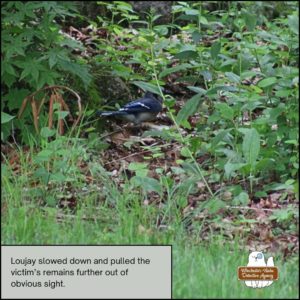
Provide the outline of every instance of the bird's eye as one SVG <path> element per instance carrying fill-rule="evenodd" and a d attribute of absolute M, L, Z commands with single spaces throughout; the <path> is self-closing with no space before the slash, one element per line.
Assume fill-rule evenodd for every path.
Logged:
<path fill-rule="evenodd" d="M 257 259 L 262 259 L 263 258 L 263 254 L 262 253 L 258 253 L 257 255 Z"/>

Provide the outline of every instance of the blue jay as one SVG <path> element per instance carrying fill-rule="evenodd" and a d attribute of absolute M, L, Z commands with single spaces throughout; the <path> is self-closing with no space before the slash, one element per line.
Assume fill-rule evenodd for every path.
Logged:
<path fill-rule="evenodd" d="M 159 96 L 157 96 L 150 92 L 146 92 L 144 97 L 138 99 L 128 103 L 117 111 L 98 111 L 96 115 L 105 116 L 113 116 L 136 124 L 140 124 L 142 122 L 149 121 L 153 120 L 160 111 L 162 111 L 162 103 L 163 99 Z"/>

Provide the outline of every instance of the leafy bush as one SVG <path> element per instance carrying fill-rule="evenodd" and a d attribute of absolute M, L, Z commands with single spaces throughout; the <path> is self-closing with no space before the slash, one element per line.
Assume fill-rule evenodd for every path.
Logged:
<path fill-rule="evenodd" d="M 72 77 L 79 77 L 87 88 L 91 78 L 86 64 L 82 59 L 80 60 L 73 55 L 72 51 L 76 49 L 85 49 L 80 43 L 63 34 L 61 30 L 63 22 L 66 17 L 76 17 L 76 11 L 73 3 L 63 2 L 46 2 L 40 1 L 36 2 L 4 1 L 1 8 L 2 20 L 2 39 L 1 74 L 2 94 L 1 111 L 15 115 L 17 111 L 21 106 L 22 100 L 31 93 L 47 85 L 67 84 Z M 24 114 L 25 120 L 13 120 L 14 123 L 6 122 L 3 127 L 3 134 L 2 138 L 5 139 L 9 136 L 13 125 L 13 130 L 20 128 L 22 136 L 28 142 L 28 135 L 34 134 L 33 127 L 25 124 L 31 124 L 29 110 Z"/>

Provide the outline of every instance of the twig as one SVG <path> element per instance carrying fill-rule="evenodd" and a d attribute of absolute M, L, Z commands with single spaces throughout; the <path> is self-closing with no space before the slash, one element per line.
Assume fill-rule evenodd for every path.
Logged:
<path fill-rule="evenodd" d="M 272 209 L 260 208 L 244 207 L 234 206 L 227 206 L 225 207 L 231 209 L 235 209 L 250 210 L 256 210 L 260 211 L 258 210 L 269 211 L 276 211 L 276 209 Z"/>
<path fill-rule="evenodd" d="M 118 161 L 123 160 L 130 157 L 137 155 L 143 154 L 149 152 L 151 152 L 151 150 L 145 150 L 137 153 L 133 153 L 127 156 L 114 160 L 110 162 L 105 163 L 104 165 L 110 164 Z M 169 144 L 162 145 L 159 147 L 166 147 L 172 145 L 171 143 Z"/>

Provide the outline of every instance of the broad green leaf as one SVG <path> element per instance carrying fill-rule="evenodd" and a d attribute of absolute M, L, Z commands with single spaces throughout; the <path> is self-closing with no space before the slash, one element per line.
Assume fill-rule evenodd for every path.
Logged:
<path fill-rule="evenodd" d="M 215 42 L 211 47 L 211 49 L 210 50 L 212 59 L 214 59 L 215 60 L 220 52 L 221 48 L 221 43 L 219 42 Z"/>
<path fill-rule="evenodd" d="M 188 89 L 198 94 L 205 95 L 207 91 L 204 89 L 199 87 L 191 86 L 187 86 Z"/>
<path fill-rule="evenodd" d="M 128 169 L 132 171 L 135 171 L 136 176 L 141 177 L 146 177 L 148 173 L 149 170 L 147 168 L 147 164 L 145 163 L 138 163 L 134 162 L 129 164 Z"/>
<path fill-rule="evenodd" d="M 233 172 L 242 168 L 247 165 L 244 163 L 235 163 L 227 162 L 224 167 L 226 177 L 229 178 Z"/>
<path fill-rule="evenodd" d="M 149 35 L 151 34 L 145 35 L 144 34 L 144 38 L 151 43 L 154 43 L 155 39 L 155 37 L 154 32 L 153 34 Z"/>
<path fill-rule="evenodd" d="M 35 178 L 36 178 L 40 181 L 41 181 L 45 184 L 47 184 L 49 180 L 50 176 L 50 173 L 44 168 L 38 168 L 33 174 Z"/>
<path fill-rule="evenodd" d="M 147 168 L 148 164 L 144 163 L 133 162 L 128 165 L 128 170 L 135 171 Z"/>
<path fill-rule="evenodd" d="M 53 66 L 56 65 L 57 61 L 57 54 L 53 51 L 49 51 L 48 58 L 49 56 L 49 66 L 51 70 Z"/>
<path fill-rule="evenodd" d="M 206 95 L 208 96 L 212 95 L 216 95 L 218 92 L 219 91 L 228 91 L 233 92 L 237 91 L 237 88 L 233 86 L 227 86 L 223 85 L 221 86 L 215 86 L 211 88 L 208 90 L 207 91 Z"/>
<path fill-rule="evenodd" d="M 266 78 L 258 82 L 258 86 L 262 88 L 264 88 L 272 85 L 276 83 L 277 82 L 277 78 L 275 77 L 269 77 L 267 78 Z"/>
<path fill-rule="evenodd" d="M 154 27 L 153 30 L 160 35 L 164 36 L 168 34 L 169 30 L 167 26 L 163 25 L 158 25 Z"/>
<path fill-rule="evenodd" d="M 215 148 L 225 137 L 226 136 L 228 135 L 231 130 L 232 129 L 225 129 L 227 130 L 222 130 L 212 139 L 211 144 L 212 148 Z"/>
<path fill-rule="evenodd" d="M 66 46 L 72 48 L 70 49 L 74 49 L 84 51 L 85 49 L 82 44 L 82 43 L 76 40 L 66 37 L 65 36 L 64 40 L 60 41 L 60 46 L 62 47 Z"/>
<path fill-rule="evenodd" d="M 58 115 L 58 119 L 65 119 L 68 114 L 69 116 L 69 112 L 67 111 L 55 111 L 55 114 Z"/>
<path fill-rule="evenodd" d="M 249 163 L 252 167 L 255 166 L 260 150 L 260 138 L 258 133 L 256 129 L 254 128 L 249 129 L 247 128 L 241 128 L 238 130 L 244 134 L 244 138 L 242 146 L 243 154 L 245 158 L 247 163 Z"/>
<path fill-rule="evenodd" d="M 161 78 L 165 77 L 165 76 L 170 74 L 176 72 L 188 69 L 188 68 L 192 68 L 193 66 L 187 63 L 183 63 L 185 64 L 181 64 L 171 68 L 166 69 L 159 74 L 159 78 Z"/>
<path fill-rule="evenodd" d="M 51 207 L 55 207 L 56 206 L 58 201 L 54 195 L 47 195 L 46 197 L 46 201 L 47 205 Z"/>
<path fill-rule="evenodd" d="M 295 15 L 291 15 L 293 16 L 288 16 L 288 24 L 292 32 L 293 32 L 298 35 L 299 33 L 299 16 Z"/>
<path fill-rule="evenodd" d="M 193 9 L 187 9 L 189 10 L 185 10 L 185 14 L 188 15 L 198 15 L 199 14 L 199 10 Z"/>
<path fill-rule="evenodd" d="M 191 156 L 191 152 L 190 151 L 187 147 L 183 147 L 181 150 L 180 154 L 185 157 L 190 157 Z"/>
<path fill-rule="evenodd" d="M 272 191 L 285 190 L 289 190 L 293 189 L 293 186 L 292 185 L 288 185 L 284 183 L 272 183 L 268 185 L 266 185 L 265 184 L 264 189 L 267 193 L 267 191 Z"/>
<path fill-rule="evenodd" d="M 240 76 L 239 76 L 232 72 L 225 72 L 225 76 L 232 82 L 236 83 L 240 83 Z"/>
<path fill-rule="evenodd" d="M 4 71 L 5 72 L 9 74 L 14 76 L 15 78 L 17 75 L 17 74 L 14 68 L 10 63 L 6 61 L 2 61 L 1 64 L 1 72 L 2 76 Z"/>
<path fill-rule="evenodd" d="M 195 163 L 190 163 L 186 162 L 186 160 L 180 163 L 185 171 L 191 175 L 196 175 L 196 177 L 194 176 L 192 176 L 188 179 L 192 181 L 194 181 L 192 180 L 197 181 L 197 176 L 199 176 L 199 172 L 196 166 L 195 167 Z"/>
<path fill-rule="evenodd" d="M 153 178 L 147 177 L 143 177 L 135 176 L 131 178 L 130 182 L 136 186 L 137 186 L 148 192 L 155 191 L 153 192 L 161 193 L 161 185 L 159 181 Z"/>
<path fill-rule="evenodd" d="M 195 43 L 198 43 L 202 38 L 202 37 L 201 33 L 197 30 L 195 30 L 192 34 L 192 38 Z"/>
<path fill-rule="evenodd" d="M 234 197 L 234 200 L 233 198 L 232 204 L 237 205 L 241 205 L 245 206 L 245 205 L 249 204 L 249 195 L 245 192 L 241 192 L 238 196 Z"/>
<path fill-rule="evenodd" d="M 216 109 L 220 112 L 222 117 L 225 119 L 229 120 L 233 120 L 234 116 L 234 112 L 232 108 L 226 103 L 216 103 L 215 105 Z"/>
<path fill-rule="evenodd" d="M 207 20 L 204 16 L 200 16 L 199 19 L 200 23 L 204 25 L 208 25 L 208 21 Z"/>
<path fill-rule="evenodd" d="M 208 70 L 203 70 L 199 72 L 202 76 L 203 76 L 204 80 L 208 81 L 212 81 L 212 73 Z"/>
<path fill-rule="evenodd" d="M 132 5 L 130 3 L 123 1 L 114 1 L 114 4 L 117 4 L 118 8 L 123 8 L 121 9 L 127 10 L 133 12 Z"/>
<path fill-rule="evenodd" d="M 248 31 L 250 31 L 250 32 L 254 30 L 256 25 L 257 20 L 257 16 L 253 14 L 247 13 L 249 12 L 244 12 L 243 15 L 244 20 L 247 27 Z"/>
<path fill-rule="evenodd" d="M 262 197 L 268 197 L 268 194 L 264 191 L 259 191 L 255 192 L 255 197 L 261 198 Z"/>
<path fill-rule="evenodd" d="M 40 151 L 33 160 L 37 163 L 46 162 L 50 160 L 53 153 L 53 151 L 51 150 L 45 149 L 41 151 Z"/>
<path fill-rule="evenodd" d="M 207 209 L 209 213 L 214 214 L 218 212 L 218 211 L 226 206 L 226 203 L 223 201 L 217 198 L 215 198 L 213 199 L 207 200 L 203 206 L 203 207 Z"/>
<path fill-rule="evenodd" d="M 79 77 L 85 85 L 87 87 L 92 79 L 91 75 L 87 66 L 88 65 L 83 65 L 76 62 L 73 62 L 58 58 L 58 64 L 62 70 L 69 72 Z"/>
<path fill-rule="evenodd" d="M 150 83 L 145 82 L 141 81 L 133 81 L 132 83 L 139 87 L 140 88 L 145 91 L 147 91 L 160 95 L 160 92 L 158 87 L 157 86 Z"/>
<path fill-rule="evenodd" d="M 261 75 L 261 72 L 255 71 L 245 71 L 241 74 L 241 78 L 242 80 L 247 78 L 251 78 L 258 75 Z"/>
<path fill-rule="evenodd" d="M 66 180 L 66 176 L 60 172 L 55 172 L 57 173 L 52 173 L 50 176 L 49 180 L 59 182 L 64 182 Z"/>
<path fill-rule="evenodd" d="M 1 112 L 1 124 L 4 124 L 8 122 L 14 118 L 16 117 L 14 116 L 12 116 L 4 112 Z"/>
<path fill-rule="evenodd" d="M 186 50 L 181 52 L 180 52 L 175 55 L 174 57 L 181 60 L 186 59 L 194 59 L 198 57 L 198 52 L 196 51 L 190 50 Z"/>
<path fill-rule="evenodd" d="M 273 167 L 275 163 L 275 160 L 271 158 L 264 158 L 260 160 L 256 163 L 255 169 L 259 171 L 262 170 L 266 171 L 267 170 L 271 170 Z"/>
<path fill-rule="evenodd" d="M 45 138 L 47 138 L 55 135 L 56 131 L 57 130 L 51 129 L 50 129 L 47 127 L 43 127 L 40 132 L 41 136 Z"/>
<path fill-rule="evenodd" d="M 22 65 L 24 65 L 24 69 L 21 74 L 19 80 L 20 81 L 24 78 L 28 76 L 31 77 L 37 82 L 39 75 L 39 70 L 40 65 L 36 63 L 33 63 L 33 61 L 28 61 L 30 62 L 26 62 Z"/>
<path fill-rule="evenodd" d="M 26 89 L 21 89 L 13 88 L 11 89 L 10 89 L 8 94 L 2 97 L 6 102 L 7 99 L 7 105 L 10 111 L 14 110 L 15 109 L 19 109 L 25 97 L 29 95 L 31 92 L 30 90 Z"/>
<path fill-rule="evenodd" d="M 179 125 L 190 116 L 194 114 L 198 109 L 201 102 L 202 96 L 201 94 L 196 94 L 196 95 L 189 99 L 183 107 L 179 112 L 176 118 L 176 120 Z"/>

